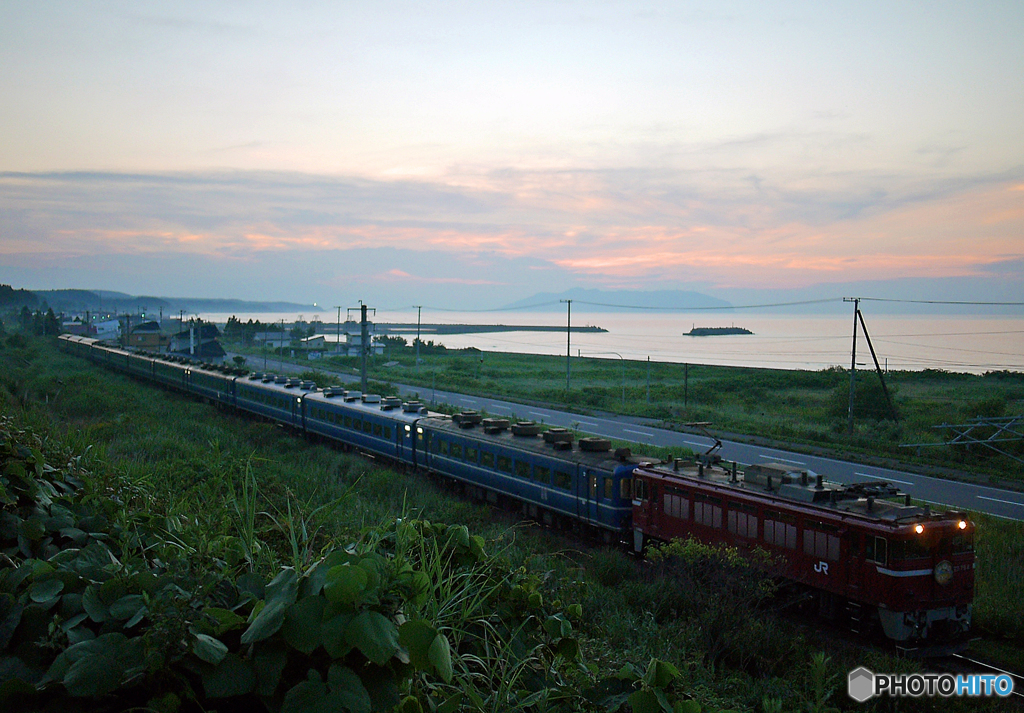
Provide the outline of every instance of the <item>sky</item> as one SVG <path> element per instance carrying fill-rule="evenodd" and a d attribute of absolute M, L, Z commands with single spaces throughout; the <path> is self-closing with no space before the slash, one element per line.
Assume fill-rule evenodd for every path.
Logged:
<path fill-rule="evenodd" d="M 839 295 L 868 284 L 876 297 L 1024 300 L 1024 2 L 1001 2 L 534 2 L 411 2 L 336 0 L 326 3 L 0 1 L 0 282 L 31 289 L 107 289 L 139 294 L 317 302 L 486 308 L 569 288 L 696 290 L 721 297 L 806 291 Z"/>

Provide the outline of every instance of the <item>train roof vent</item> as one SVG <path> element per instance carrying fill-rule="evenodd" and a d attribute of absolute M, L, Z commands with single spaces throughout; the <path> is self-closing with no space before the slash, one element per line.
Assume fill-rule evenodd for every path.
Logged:
<path fill-rule="evenodd" d="M 255 372 L 251 374 L 250 373 L 249 378 L 251 380 L 261 380 L 264 378 L 264 374 L 261 372 Z"/>
<path fill-rule="evenodd" d="M 285 388 L 292 388 L 300 385 L 301 381 L 300 379 L 293 377 L 294 378 L 289 378 L 284 382 Z"/>
<path fill-rule="evenodd" d="M 363 394 L 361 398 L 363 403 L 374 404 L 379 404 L 381 401 L 381 396 L 376 394 Z"/>
<path fill-rule="evenodd" d="M 274 384 L 287 384 L 289 378 L 283 375 L 278 375 L 274 380 Z"/>
<path fill-rule="evenodd" d="M 362 396 L 362 393 L 358 391 L 345 391 L 343 394 L 344 400 L 347 402 L 352 402 L 360 400 Z"/>
<path fill-rule="evenodd" d="M 511 424 L 511 430 L 514 436 L 529 437 L 536 437 L 541 431 L 540 425 L 533 421 L 521 421 L 516 423 Z"/>
<path fill-rule="evenodd" d="M 328 386 L 323 389 L 323 393 L 325 397 L 329 398 L 333 397 L 336 393 L 340 394 L 342 392 L 336 392 L 334 386 Z"/>
<path fill-rule="evenodd" d="M 398 407 L 402 406 L 402 400 L 398 397 L 391 396 L 381 399 L 381 410 L 391 410 Z"/>
<path fill-rule="evenodd" d="M 316 389 L 316 385 L 314 381 L 310 380 L 302 380 L 300 384 L 300 388 L 304 390 L 312 390 Z"/>
<path fill-rule="evenodd" d="M 421 402 L 417 401 L 410 401 L 402 404 L 402 408 L 404 412 L 409 413 L 418 413 L 423 410 L 424 406 Z"/>
<path fill-rule="evenodd" d="M 584 437 L 579 440 L 579 446 L 580 450 L 591 452 L 605 452 L 611 450 L 611 441 L 605 438 L 593 437 Z"/>
<path fill-rule="evenodd" d="M 463 411 L 462 413 L 456 414 L 451 419 L 462 428 L 470 428 L 474 425 L 480 423 L 482 418 L 478 411 Z"/>
<path fill-rule="evenodd" d="M 553 448 L 556 450 L 572 450 L 572 440 L 566 441 L 556 441 L 552 442 Z"/>
<path fill-rule="evenodd" d="M 273 382 L 275 379 L 275 375 L 272 373 L 265 373 L 262 379 L 263 383 Z"/>
<path fill-rule="evenodd" d="M 502 418 L 487 418 L 482 420 L 482 424 L 486 433 L 491 434 L 497 434 L 508 429 L 510 426 L 510 420 Z"/>
<path fill-rule="evenodd" d="M 569 429 L 556 427 L 543 432 L 542 436 L 545 442 L 555 444 L 564 443 L 568 443 L 570 448 L 575 435 Z"/>

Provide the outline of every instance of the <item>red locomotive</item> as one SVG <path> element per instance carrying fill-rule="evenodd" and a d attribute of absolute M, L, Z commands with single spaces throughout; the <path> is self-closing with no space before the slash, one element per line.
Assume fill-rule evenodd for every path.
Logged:
<path fill-rule="evenodd" d="M 932 513 L 929 508 L 912 505 L 909 497 L 888 482 L 876 481 L 847 485 L 826 481 L 822 476 L 778 464 L 752 465 L 744 469 L 677 460 L 671 465 L 645 465 L 634 471 L 633 510 L 634 547 L 639 553 L 648 539 L 664 541 L 691 536 L 707 543 L 723 543 L 748 552 L 759 546 L 773 555 L 781 574 L 817 603 L 820 612 L 828 618 L 845 616 L 856 631 L 876 625 L 902 648 L 935 651 L 954 649 L 965 643 L 970 624 L 974 585 L 973 525 L 963 512 Z"/>

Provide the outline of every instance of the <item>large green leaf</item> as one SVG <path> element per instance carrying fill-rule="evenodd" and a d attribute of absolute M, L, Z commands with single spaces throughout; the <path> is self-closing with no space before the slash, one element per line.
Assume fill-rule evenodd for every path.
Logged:
<path fill-rule="evenodd" d="M 331 657 L 337 659 L 345 656 L 352 650 L 353 646 L 346 638 L 346 631 L 355 614 L 350 611 L 343 611 L 332 615 L 329 606 L 326 611 L 321 631 L 322 641 L 324 648 Z"/>
<path fill-rule="evenodd" d="M 36 581 L 32 584 L 29 594 L 32 601 L 39 603 L 48 602 L 54 599 L 64 588 L 64 583 L 58 578 L 52 577 L 50 578 Z"/>
<path fill-rule="evenodd" d="M 431 645 L 437 636 L 437 631 L 431 624 L 424 620 L 410 620 L 402 624 L 399 628 L 399 642 L 409 652 L 410 661 L 414 667 L 420 670 L 429 670 L 432 665 L 429 655 Z"/>
<path fill-rule="evenodd" d="M 346 629 L 345 637 L 348 642 L 358 649 L 369 659 L 379 665 L 384 665 L 399 651 L 398 632 L 395 624 L 377 611 L 363 611 L 354 617 Z"/>
<path fill-rule="evenodd" d="M 345 666 L 336 663 L 331 665 L 328 674 L 328 682 L 332 701 L 343 706 L 352 713 L 371 713 L 371 700 L 368 692 L 361 680 L 352 670 Z"/>
<path fill-rule="evenodd" d="M 310 596 L 296 602 L 287 610 L 281 630 L 282 635 L 287 643 L 297 650 L 308 655 L 321 644 L 321 631 L 325 600 L 319 596 Z"/>
<path fill-rule="evenodd" d="M 282 571 L 266 588 L 266 604 L 240 638 L 243 645 L 266 639 L 276 633 L 282 626 L 287 609 L 295 602 L 298 588 L 297 577 L 294 570 L 289 568 Z"/>
<path fill-rule="evenodd" d="M 203 634 L 198 634 L 193 642 L 192 651 L 199 658 L 208 663 L 215 665 L 220 664 L 228 652 L 228 648 L 224 643 L 213 637 Z"/>
<path fill-rule="evenodd" d="M 429 648 L 429 659 L 436 669 L 438 673 L 446 683 L 450 683 L 453 675 L 453 669 L 451 655 L 450 645 L 447 639 L 444 635 L 439 633 L 434 639 Z"/>
<path fill-rule="evenodd" d="M 97 587 L 93 586 L 89 586 L 84 591 L 82 597 L 82 604 L 85 610 L 94 622 L 101 623 L 107 620 L 110 616 L 109 607 L 102 601 Z"/>
<path fill-rule="evenodd" d="M 326 597 L 333 603 L 350 605 L 354 603 L 361 592 L 366 589 L 369 579 L 367 571 L 358 565 L 342 564 L 331 568 L 327 574 L 327 579 L 323 590 Z"/>

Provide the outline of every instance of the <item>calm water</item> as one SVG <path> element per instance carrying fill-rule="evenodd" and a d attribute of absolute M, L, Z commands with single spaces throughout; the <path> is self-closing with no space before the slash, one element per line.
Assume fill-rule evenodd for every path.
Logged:
<path fill-rule="evenodd" d="M 852 315 L 842 316 L 672 314 L 579 313 L 573 309 L 572 326 L 595 325 L 608 329 L 608 333 L 571 334 L 571 355 L 658 361 L 815 370 L 834 365 L 851 365 Z M 917 370 L 929 368 L 978 373 L 1004 369 L 1024 372 L 1024 317 L 864 316 L 880 365 L 891 370 Z M 422 339 L 440 342 L 450 348 L 474 347 L 487 351 L 565 355 L 566 333 L 518 332 L 435 336 L 424 330 Z M 505 312 L 479 313 L 433 312 L 423 311 L 422 323 L 537 325 L 565 326 L 566 314 Z M 682 336 L 694 326 L 736 326 L 750 329 L 754 335 L 703 337 Z M 416 311 L 377 312 L 375 322 L 416 322 Z M 859 368 L 874 368 L 863 332 L 858 327 L 857 360 Z M 267 322 L 293 321 L 299 314 L 236 314 L 243 321 L 252 318 Z M 302 319 L 311 320 L 315 317 L 334 324 L 337 314 L 303 314 Z M 202 318 L 223 324 L 229 314 L 202 314 Z"/>

